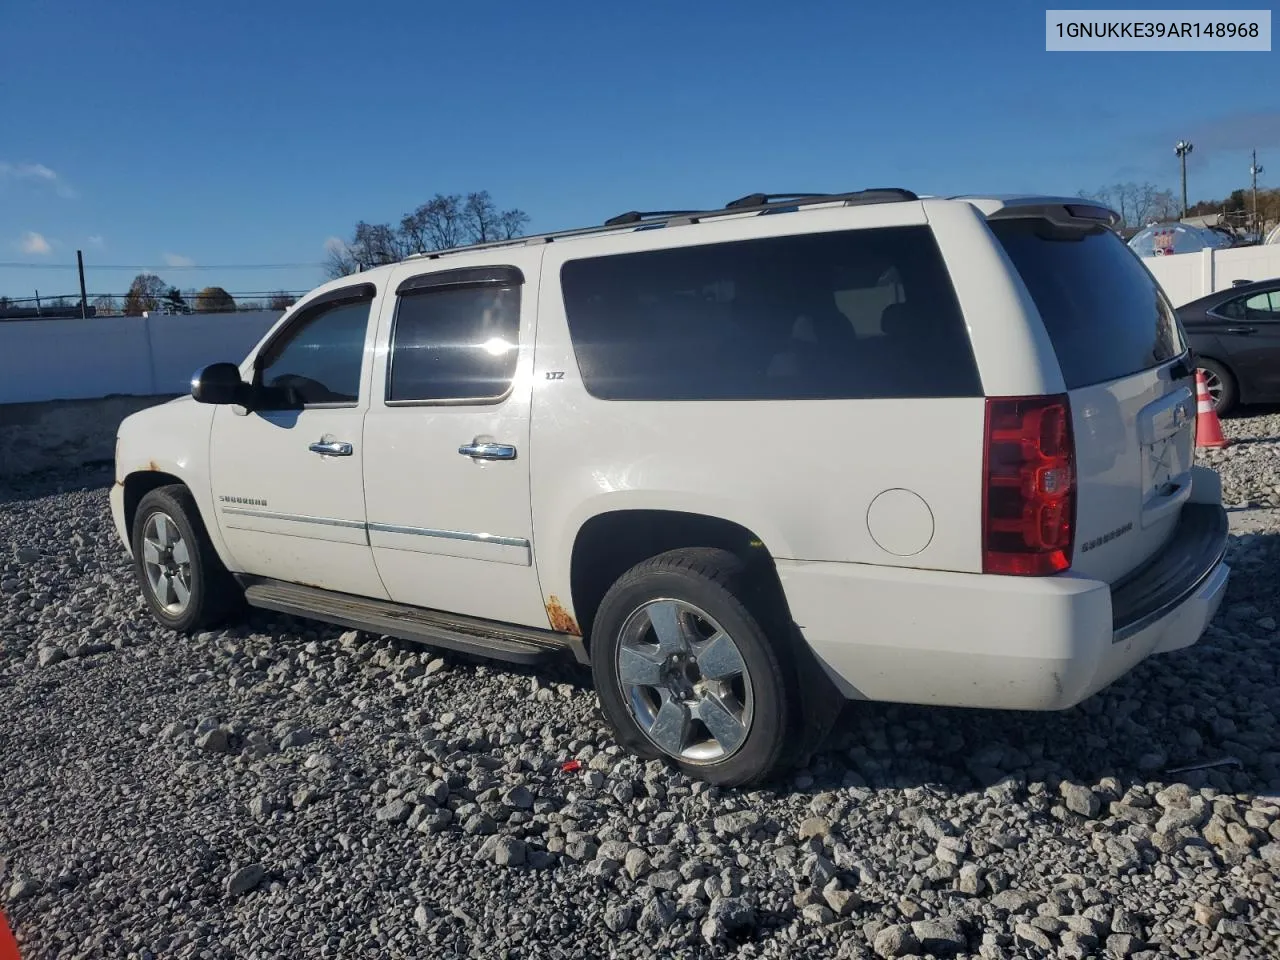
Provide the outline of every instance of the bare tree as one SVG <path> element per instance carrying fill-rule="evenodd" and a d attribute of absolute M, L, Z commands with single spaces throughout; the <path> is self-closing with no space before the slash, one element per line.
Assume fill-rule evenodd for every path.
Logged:
<path fill-rule="evenodd" d="M 124 314 L 130 316 L 139 316 L 146 312 L 158 310 L 160 297 L 166 293 L 168 286 L 155 274 L 138 274 L 133 281 L 125 299 Z"/>
<path fill-rule="evenodd" d="M 361 268 L 356 261 L 350 246 L 343 242 L 327 245 L 327 260 L 324 268 L 326 276 L 331 279 L 335 279 L 355 273 Z"/>
<path fill-rule="evenodd" d="M 1081 191 L 1079 196 L 1100 202 L 1110 207 L 1120 214 L 1124 226 L 1141 227 L 1154 220 L 1168 219 L 1176 214 L 1171 191 L 1167 190 L 1162 191 L 1149 182 L 1138 183 L 1128 182 L 1102 187 L 1092 193 Z"/>
<path fill-rule="evenodd" d="M 270 295 L 267 308 L 270 310 L 276 310 L 281 311 L 286 310 L 296 302 L 296 298 L 284 291 L 278 291 Z"/>
<path fill-rule="evenodd" d="M 464 243 L 467 234 L 465 217 L 461 197 L 457 195 L 438 194 L 402 219 L 400 231 L 409 253 L 418 253 L 455 247 Z"/>
<path fill-rule="evenodd" d="M 96 316 L 100 316 L 115 315 L 120 313 L 120 308 L 116 299 L 109 295 L 102 295 L 95 298 L 92 303 Z"/>
<path fill-rule="evenodd" d="M 412 254 L 451 248 L 466 244 L 511 239 L 520 235 L 528 224 L 530 217 L 519 209 L 499 210 L 487 190 L 466 194 L 438 194 L 403 217 L 396 228 L 383 224 L 358 223 L 350 242 L 334 242 L 329 245 L 325 270 L 328 277 L 335 278 L 380 265 L 399 261 Z"/>
<path fill-rule="evenodd" d="M 529 215 L 516 207 L 502 212 L 499 216 L 499 227 L 502 239 L 511 239 L 522 235 L 530 220 Z"/>

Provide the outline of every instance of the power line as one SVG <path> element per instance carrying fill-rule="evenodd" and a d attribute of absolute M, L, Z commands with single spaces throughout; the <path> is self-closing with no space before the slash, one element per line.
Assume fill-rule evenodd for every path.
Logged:
<path fill-rule="evenodd" d="M 258 264 L 208 264 L 175 266 L 171 265 L 108 265 L 91 264 L 87 267 L 92 270 L 180 271 L 185 270 L 230 270 L 293 269 L 325 267 L 325 262 L 305 262 L 301 263 Z M 7 261 L 0 263 L 0 268 L 75 270 L 75 264 L 63 264 Z"/>

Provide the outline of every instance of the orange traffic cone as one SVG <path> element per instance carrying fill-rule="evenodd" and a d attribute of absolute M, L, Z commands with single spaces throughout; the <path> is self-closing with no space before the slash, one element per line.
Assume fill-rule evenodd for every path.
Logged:
<path fill-rule="evenodd" d="M 1206 381 L 1202 370 L 1197 369 L 1196 376 L 1197 407 L 1196 440 L 1196 449 L 1228 447 L 1230 443 L 1223 435 L 1220 423 L 1207 389 Z"/>
<path fill-rule="evenodd" d="M 20 960 L 17 944 L 9 927 L 4 913 L 0 910 L 0 960 Z"/>

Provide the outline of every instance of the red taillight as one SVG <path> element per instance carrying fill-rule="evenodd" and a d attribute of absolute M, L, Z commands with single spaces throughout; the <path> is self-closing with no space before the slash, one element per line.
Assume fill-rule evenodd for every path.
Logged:
<path fill-rule="evenodd" d="M 1076 479 L 1070 409 L 1066 395 L 1043 397 L 987 398 L 986 407 L 983 495 L 983 569 L 985 573 L 1013 575 L 1049 575 L 1069 568 L 1073 545 Z"/>

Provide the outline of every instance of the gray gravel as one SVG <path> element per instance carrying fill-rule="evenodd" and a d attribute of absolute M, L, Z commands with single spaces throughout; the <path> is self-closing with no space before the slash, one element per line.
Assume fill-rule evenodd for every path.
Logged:
<path fill-rule="evenodd" d="M 184 639 L 163 633 L 146 614 L 108 521 L 105 470 L 48 476 L 0 487 L 0 851 L 0 892 L 26 958 L 528 957 L 679 956 L 1275 957 L 1280 951 L 1280 632 L 1280 513 L 1258 508 L 1279 506 L 1280 413 L 1227 420 L 1227 433 L 1250 441 L 1218 455 L 1230 504 L 1255 507 L 1230 549 L 1234 575 L 1225 607 L 1198 646 L 1153 660 L 1077 709 L 1052 716 L 855 704 L 811 764 L 768 790 L 725 792 L 624 756 L 603 732 L 590 689 L 574 667 L 524 673 L 319 625 L 257 615 L 238 628 Z"/>

